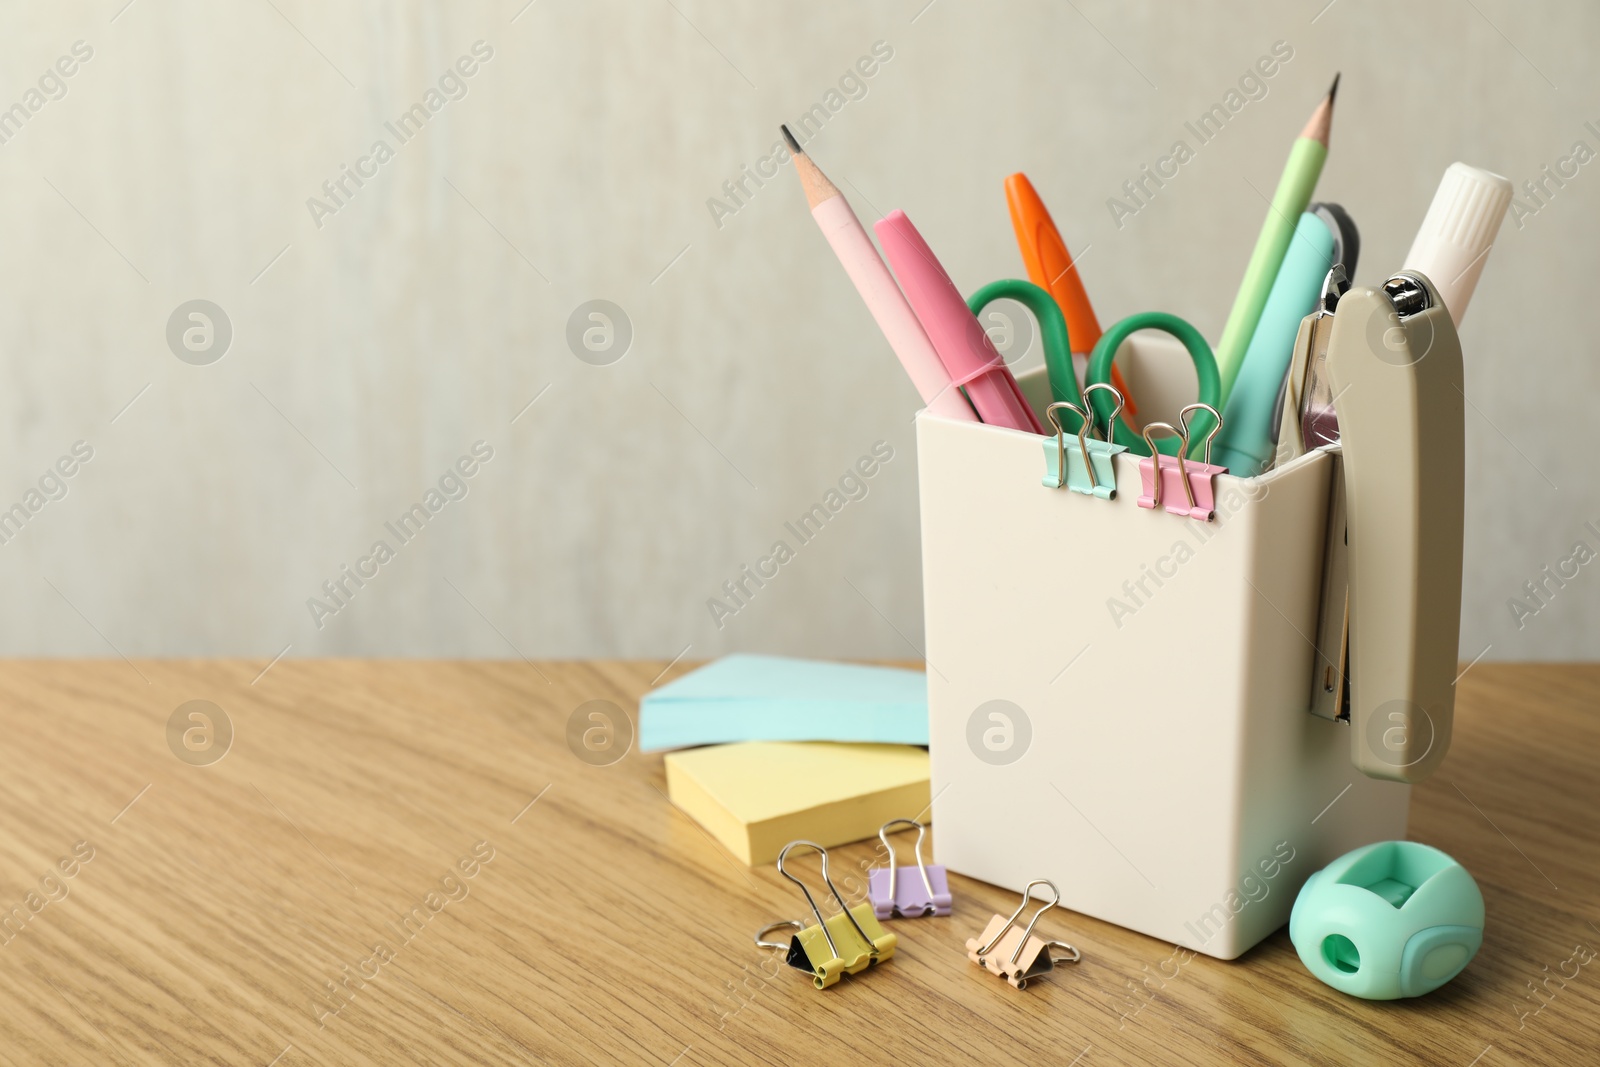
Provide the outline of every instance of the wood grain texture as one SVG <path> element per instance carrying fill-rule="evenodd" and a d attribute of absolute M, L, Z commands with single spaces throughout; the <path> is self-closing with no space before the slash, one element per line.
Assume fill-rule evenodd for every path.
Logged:
<path fill-rule="evenodd" d="M 1483 952 L 1457 981 L 1422 1001 L 1376 1004 L 1345 999 L 1309 977 L 1282 931 L 1235 963 L 1174 955 L 1172 946 L 1058 909 L 1038 931 L 1076 943 L 1085 959 L 1018 992 L 967 963 L 962 946 L 1011 897 L 953 875 L 954 916 L 889 923 L 901 940 L 893 961 L 822 993 L 749 942 L 758 925 L 801 913 L 799 894 L 771 868 L 746 870 L 665 800 L 661 757 L 631 753 L 610 767 L 582 762 L 567 745 L 568 716 L 587 700 L 610 700 L 632 713 L 662 663 L 423 663 L 283 660 L 254 682 L 262 662 L 12 662 L 0 665 L 0 907 L 22 931 L 0 928 L 0 1062 L 306 1064 L 630 1063 L 655 1064 L 1036 1062 L 1062 1064 L 1479 1064 L 1592 1062 L 1600 967 L 1552 979 L 1577 945 L 1600 949 L 1600 821 L 1593 788 L 1600 759 L 1600 667 L 1477 665 L 1462 678 L 1455 747 L 1438 776 L 1415 791 L 1411 833 L 1461 859 L 1482 885 L 1489 917 Z M 174 709 L 193 698 L 217 702 L 236 730 L 230 752 L 212 766 L 188 766 L 169 750 L 165 726 Z M 874 855 L 862 844 L 834 851 L 841 874 Z"/>

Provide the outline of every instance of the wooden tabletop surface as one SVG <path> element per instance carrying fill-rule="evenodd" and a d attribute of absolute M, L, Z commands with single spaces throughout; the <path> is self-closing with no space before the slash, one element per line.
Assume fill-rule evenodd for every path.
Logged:
<path fill-rule="evenodd" d="M 587 701 L 608 701 L 630 713 L 666 664 L 294 661 L 116 662 L 0 663 L 0 1058 L 4 1063 L 453 1064 L 483 1063 L 769 1064 L 1380 1064 L 1481 1065 L 1596 1062 L 1600 969 L 1575 963 L 1600 948 L 1600 667 L 1475 665 L 1461 680 L 1453 751 L 1437 776 L 1414 792 L 1410 833 L 1461 860 L 1481 884 L 1489 918 L 1482 952 L 1456 981 L 1423 1000 L 1373 1004 L 1342 997 L 1309 977 L 1282 930 L 1237 961 L 1174 957 L 1172 946 L 1071 913 L 1054 913 L 1051 931 L 1081 947 L 1085 958 L 1018 993 L 966 963 L 960 944 L 1013 898 L 957 876 L 953 917 L 894 923 L 901 944 L 894 961 L 822 993 L 750 943 L 758 925 L 799 912 L 797 892 L 770 868 L 745 869 L 667 801 L 660 756 L 578 756 L 569 744 L 568 719 Z M 850 862 L 872 854 L 862 844 L 835 853 Z"/>

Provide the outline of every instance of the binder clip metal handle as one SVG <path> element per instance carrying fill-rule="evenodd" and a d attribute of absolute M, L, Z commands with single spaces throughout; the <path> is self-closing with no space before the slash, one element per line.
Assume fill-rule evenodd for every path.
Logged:
<path fill-rule="evenodd" d="M 1179 410 L 1179 419 L 1183 431 L 1184 451 L 1188 450 L 1191 434 L 1191 425 L 1192 413 L 1203 410 L 1212 416 L 1213 423 L 1204 439 L 1204 450 L 1202 463 L 1210 466 L 1212 445 L 1214 440 L 1222 428 L 1224 420 L 1216 408 L 1203 402 L 1194 402 Z"/>
<path fill-rule="evenodd" d="M 1189 510 L 1193 510 L 1196 505 L 1193 489 L 1189 481 L 1184 457 L 1189 447 L 1188 434 L 1165 422 L 1152 422 L 1143 427 L 1141 435 L 1152 452 L 1147 461 L 1151 464 L 1152 484 L 1148 497 L 1151 503 L 1145 504 L 1145 498 L 1141 497 L 1140 504 L 1145 507 L 1154 508 L 1162 506 L 1163 491 L 1162 456 L 1154 443 L 1155 431 L 1163 431 L 1180 439 L 1181 445 L 1174 458 L 1180 481 L 1185 491 Z"/>
<path fill-rule="evenodd" d="M 1046 408 L 1047 419 L 1055 429 L 1056 457 L 1053 483 L 1048 470 L 1044 480 L 1046 487 L 1060 488 L 1068 482 L 1066 432 L 1060 420 L 1059 412 L 1068 410 L 1080 418 L 1080 427 L 1076 435 L 1083 464 L 1091 492 L 1097 485 L 1094 470 L 1089 458 L 1087 434 L 1093 423 L 1091 416 L 1081 407 L 1071 402 L 1062 401 L 1052 403 Z"/>
<path fill-rule="evenodd" d="M 767 935 L 773 931 L 785 928 L 791 929 L 796 934 L 804 929 L 804 923 L 797 920 L 780 920 L 766 925 L 759 929 L 753 938 L 757 947 L 781 951 L 786 951 L 790 946 L 791 942 L 777 942 L 766 940 Z"/>
<path fill-rule="evenodd" d="M 1082 954 L 1076 947 L 1066 942 L 1058 940 L 1053 940 L 1045 943 L 1047 950 L 1059 948 L 1064 951 L 1062 955 L 1051 954 L 1050 959 L 1052 966 L 1067 963 L 1076 963 L 1081 961 Z"/>
<path fill-rule="evenodd" d="M 1084 405 L 1092 419 L 1096 412 L 1093 402 L 1093 396 L 1096 391 L 1106 391 L 1112 398 L 1115 405 L 1107 418 L 1103 433 L 1103 443 L 1094 441 L 1091 436 L 1085 446 L 1085 467 L 1093 470 L 1097 461 L 1103 471 L 1103 485 L 1090 485 L 1089 492 L 1098 497 L 1109 499 L 1114 498 L 1117 492 L 1114 456 L 1126 451 L 1125 447 L 1113 442 L 1113 433 L 1119 416 L 1125 405 L 1125 397 L 1116 387 L 1107 383 L 1091 383 L 1083 389 Z"/>
<path fill-rule="evenodd" d="M 1113 432 L 1119 416 L 1125 405 L 1125 397 L 1115 386 L 1105 383 L 1091 383 L 1082 390 L 1085 403 L 1090 409 L 1092 414 L 1095 410 L 1093 404 L 1093 394 L 1097 391 L 1106 391 L 1110 393 L 1115 405 L 1107 418 L 1102 440 L 1108 444 L 1112 444 Z"/>

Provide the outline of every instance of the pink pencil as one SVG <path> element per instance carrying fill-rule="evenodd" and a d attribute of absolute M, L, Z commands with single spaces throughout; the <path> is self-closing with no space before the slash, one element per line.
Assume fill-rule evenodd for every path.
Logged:
<path fill-rule="evenodd" d="M 924 239 L 903 211 L 893 210 L 874 226 L 896 276 L 953 383 L 964 386 L 982 422 L 1041 435 L 1043 430 L 997 350 Z"/>
<path fill-rule="evenodd" d="M 782 128 L 814 218 L 931 413 L 950 418 L 973 421 L 977 418 L 961 392 L 952 386 L 950 377 L 917 317 L 844 196 L 803 152 L 786 127 Z"/>

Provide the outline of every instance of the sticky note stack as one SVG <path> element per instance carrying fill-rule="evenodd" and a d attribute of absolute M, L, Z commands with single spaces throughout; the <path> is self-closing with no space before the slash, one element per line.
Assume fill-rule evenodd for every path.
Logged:
<path fill-rule="evenodd" d="M 928 719 L 925 675 L 917 671 L 759 655 L 733 655 L 713 662 L 648 694 L 640 704 L 640 750 L 681 749 L 664 757 L 670 799 L 748 865 L 770 863 L 790 840 L 807 839 L 827 847 L 872 837 L 890 818 L 926 816 L 930 793 L 927 751 Z"/>
<path fill-rule="evenodd" d="M 827 847 L 872 837 L 890 818 L 925 816 L 930 800 L 928 753 L 923 749 L 905 745 L 815 742 L 750 741 L 674 752 L 664 757 L 670 799 L 747 865 L 772 863 L 787 842 L 804 838 Z"/>

